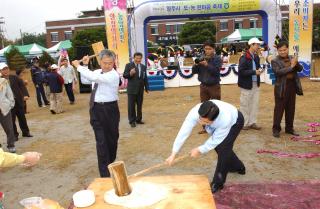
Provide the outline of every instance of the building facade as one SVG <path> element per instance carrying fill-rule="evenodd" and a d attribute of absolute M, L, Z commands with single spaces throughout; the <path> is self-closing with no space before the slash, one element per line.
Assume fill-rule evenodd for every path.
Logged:
<path fill-rule="evenodd" d="M 190 20 L 184 18 L 184 19 L 152 21 L 148 23 L 147 34 L 148 40 L 154 42 L 167 44 L 165 45 L 177 44 L 178 38 L 178 34 L 182 31 L 182 26 Z M 208 21 L 212 21 L 212 26 L 216 28 L 216 42 L 220 42 L 223 38 L 229 35 L 235 31 L 235 29 L 243 29 L 258 28 L 262 28 L 262 20 L 261 16 L 257 15 L 253 15 L 249 16 L 226 17 L 212 18 Z"/>
<path fill-rule="evenodd" d="M 75 19 L 63 20 L 47 21 L 45 22 L 46 28 L 46 47 L 49 48 L 61 41 L 66 40 L 70 40 L 73 36 L 76 31 L 85 29 L 98 27 L 105 26 L 105 19 L 103 11 L 98 9 L 97 10 L 89 11 L 82 11 L 82 15 Z"/>

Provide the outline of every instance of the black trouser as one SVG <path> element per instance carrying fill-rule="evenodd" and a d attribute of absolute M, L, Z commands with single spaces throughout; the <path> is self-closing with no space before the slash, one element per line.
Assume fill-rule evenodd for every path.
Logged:
<path fill-rule="evenodd" d="M 15 134 L 14 133 L 12 121 L 11 112 L 9 112 L 5 117 L 0 111 L 0 122 L 6 134 L 7 138 L 7 147 L 10 148 L 15 146 L 14 144 L 16 140 Z"/>
<path fill-rule="evenodd" d="M 236 122 L 231 128 L 229 133 L 222 143 L 218 145 L 215 149 L 218 155 L 218 159 L 215 172 L 213 179 L 213 183 L 217 185 L 222 185 L 225 183 L 228 172 L 236 172 L 240 170 L 245 168 L 243 163 L 242 163 L 234 152 L 233 149 L 233 145 L 235 140 L 243 127 L 244 123 L 244 119 L 242 114 L 239 110 L 238 113 L 238 118 Z"/>
<path fill-rule="evenodd" d="M 119 134 L 119 126 L 120 116 L 118 104 L 115 100 L 115 102 L 103 103 L 105 104 L 94 103 L 94 105 L 90 111 L 90 122 L 93 128 L 96 140 L 96 146 L 98 162 L 99 171 L 101 177 L 110 177 L 110 174 L 107 168 L 109 164 L 115 161 L 116 157 L 117 149 Z"/>
<path fill-rule="evenodd" d="M 27 124 L 27 120 L 26 120 L 24 107 L 19 105 L 16 101 L 14 108 L 10 110 L 12 111 L 11 112 L 13 127 L 15 136 L 17 137 L 19 134 L 17 130 L 16 121 L 16 116 L 18 119 L 19 125 L 22 132 L 22 135 L 29 135 L 30 133 L 29 128 Z"/>
<path fill-rule="evenodd" d="M 128 116 L 129 122 L 130 124 L 136 122 L 140 122 L 142 119 L 142 111 L 143 97 L 144 91 L 143 93 L 143 88 L 137 93 L 139 94 L 128 94 Z M 136 110 L 137 108 L 137 112 Z"/>
<path fill-rule="evenodd" d="M 73 84 L 71 83 L 67 83 L 69 84 L 64 84 L 66 92 L 70 102 L 74 102 L 75 100 L 74 94 L 73 91 Z"/>
<path fill-rule="evenodd" d="M 37 101 L 39 106 L 42 106 L 42 103 L 41 96 L 43 100 L 46 105 L 50 104 L 49 103 L 49 102 L 46 97 L 45 94 L 43 85 L 42 83 L 40 84 L 36 84 L 35 87 L 36 87 Z"/>
<path fill-rule="evenodd" d="M 286 87 L 284 97 L 282 98 L 275 96 L 275 103 L 273 119 L 273 132 L 278 134 L 281 130 L 281 126 L 280 126 L 283 114 L 285 111 L 285 131 L 289 132 L 293 131 L 293 125 L 295 112 L 296 94 L 296 90 L 295 81 L 292 79 L 288 79 L 286 82 Z"/>

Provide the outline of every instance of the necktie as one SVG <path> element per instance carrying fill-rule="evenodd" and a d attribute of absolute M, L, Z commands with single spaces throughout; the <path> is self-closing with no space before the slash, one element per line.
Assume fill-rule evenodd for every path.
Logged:
<path fill-rule="evenodd" d="M 138 74 L 139 72 L 138 77 L 141 78 L 141 71 L 140 64 L 137 64 L 138 70 Z"/>
<path fill-rule="evenodd" d="M 98 83 L 95 83 L 90 96 L 90 100 L 89 103 L 90 109 L 93 108 L 94 104 L 95 95 L 98 87 Z M 100 73 L 101 74 L 103 74 L 102 70 Z"/>
<path fill-rule="evenodd" d="M 96 83 L 95 82 L 94 87 L 91 93 L 89 105 L 90 105 L 90 109 L 93 108 L 94 104 L 95 95 L 98 87 L 98 83 Z"/>

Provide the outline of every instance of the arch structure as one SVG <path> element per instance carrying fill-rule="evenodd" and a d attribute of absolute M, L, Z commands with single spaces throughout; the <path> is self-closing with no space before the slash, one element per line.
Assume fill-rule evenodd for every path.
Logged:
<path fill-rule="evenodd" d="M 214 1 L 210 0 L 133 0 L 131 7 L 133 11 L 128 19 L 129 29 L 129 37 L 130 57 L 137 51 L 142 52 L 145 56 L 147 53 L 147 25 L 151 20 L 171 19 L 205 17 L 218 17 L 259 14 L 262 18 L 262 37 L 264 42 L 271 46 L 273 45 L 274 39 L 277 34 L 281 36 L 281 31 L 277 31 L 277 28 L 281 28 L 281 15 L 280 10 L 275 0 L 218 0 Z"/>

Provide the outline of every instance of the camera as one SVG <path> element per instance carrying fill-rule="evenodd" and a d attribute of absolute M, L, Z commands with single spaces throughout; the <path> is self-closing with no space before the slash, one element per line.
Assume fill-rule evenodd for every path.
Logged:
<path fill-rule="evenodd" d="M 204 56 L 199 56 L 201 57 L 196 57 L 194 61 L 197 65 L 198 64 L 206 59 L 205 58 Z"/>

